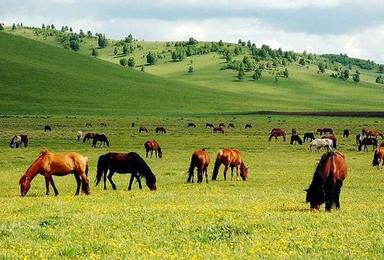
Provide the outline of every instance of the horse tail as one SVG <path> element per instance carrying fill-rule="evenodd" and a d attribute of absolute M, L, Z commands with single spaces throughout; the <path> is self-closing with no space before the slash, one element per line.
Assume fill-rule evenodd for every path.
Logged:
<path fill-rule="evenodd" d="M 273 134 L 271 133 L 269 137 L 268 141 L 271 141 Z"/>
<path fill-rule="evenodd" d="M 372 166 L 379 166 L 379 153 L 378 149 L 375 149 L 374 153 L 374 157 L 372 162 Z"/>
<path fill-rule="evenodd" d="M 86 164 L 85 173 L 88 178 L 89 168 L 89 160 L 87 156 L 86 158 Z"/>
<path fill-rule="evenodd" d="M 191 158 L 191 160 L 188 172 L 189 174 L 187 182 L 191 182 L 193 178 L 195 165 L 196 163 L 197 157 L 198 156 L 194 153 Z"/>
<path fill-rule="evenodd" d="M 97 168 L 96 181 L 95 179 L 96 183 L 96 187 L 98 185 L 101 180 L 102 177 L 105 169 L 106 160 L 105 159 L 105 155 L 101 155 L 98 160 Z"/>

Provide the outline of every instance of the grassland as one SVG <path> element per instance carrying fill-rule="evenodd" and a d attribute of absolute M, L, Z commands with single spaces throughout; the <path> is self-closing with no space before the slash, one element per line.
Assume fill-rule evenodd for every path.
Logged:
<path fill-rule="evenodd" d="M 346 127 L 356 134 L 362 126 L 383 129 L 383 122 L 373 119 L 273 116 L 270 123 L 265 116 L 221 117 L 202 118 L 129 117 L 123 118 L 80 117 L 76 118 L 56 117 L 15 117 L 1 118 L 0 147 L 1 159 L 0 166 L 0 257 L 23 257 L 34 258 L 65 257 L 70 258 L 79 257 L 191 258 L 240 258 L 284 258 L 288 257 L 301 258 L 381 258 L 384 251 L 383 229 L 382 170 L 373 169 L 370 165 L 372 153 L 356 152 L 353 135 L 348 139 L 341 138 L 342 130 Z M 132 191 L 127 191 L 128 176 L 118 175 L 114 177 L 118 190 L 113 192 L 109 185 L 107 191 L 92 185 L 92 195 L 74 197 L 75 181 L 71 176 L 55 178 L 60 195 L 46 197 L 43 177 L 36 178 L 27 197 L 20 198 L 17 182 L 20 176 L 44 147 L 57 151 L 78 151 L 90 158 L 90 180 L 94 180 L 98 156 L 109 151 L 136 151 L 144 157 L 143 143 L 150 138 L 156 138 L 163 147 L 164 155 L 162 159 L 145 159 L 158 178 L 158 191 L 152 193 L 145 187 L 140 191 L 136 185 Z M 319 125 L 333 127 L 340 140 L 339 150 L 345 154 L 349 167 L 349 174 L 344 184 L 341 195 L 341 210 L 326 214 L 323 209 L 319 214 L 309 213 L 309 205 L 304 203 L 305 194 L 303 190 L 309 185 L 314 168 L 319 158 L 320 153 L 309 153 L 306 146 L 292 146 L 285 142 L 267 142 L 267 134 L 272 127 L 297 128 L 301 132 L 316 129 Z M 213 160 L 217 149 L 224 147 L 239 148 L 250 171 L 249 182 L 224 181 L 221 173 L 217 182 L 198 184 L 186 184 L 186 172 L 192 151 L 205 146 Z M 111 139 L 111 148 L 91 148 L 89 144 L 75 143 L 76 133 L 87 120 L 97 126 L 99 122 L 105 121 L 109 127 L 90 129 L 99 132 L 104 131 Z M 10 137 L 19 131 L 30 135 L 30 148 L 13 150 L 7 147 Z M 207 122 L 234 122 L 237 128 L 216 136 L 202 126 Z M 142 135 L 129 125 L 133 122 L 147 125 L 151 133 Z M 154 134 L 154 127 L 164 125 L 170 131 L 165 135 Z M 187 129 L 186 125 L 190 120 L 198 124 L 197 129 Z M 50 133 L 43 133 L 44 124 L 50 124 L 54 130 Z M 241 127 L 246 123 L 251 123 L 256 127 L 246 131 Z"/>

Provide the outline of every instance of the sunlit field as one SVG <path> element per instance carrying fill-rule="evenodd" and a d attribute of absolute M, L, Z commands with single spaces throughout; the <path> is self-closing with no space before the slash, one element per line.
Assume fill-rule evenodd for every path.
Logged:
<path fill-rule="evenodd" d="M 363 126 L 384 129 L 383 120 L 372 118 L 293 117 L 273 116 L 270 121 L 266 116 L 245 116 L 188 118 L 176 117 L 162 118 L 140 117 L 115 118 L 111 117 L 26 117 L 0 117 L 0 136 L 0 254 L 1 258 L 26 257 L 30 258 L 43 257 L 81 257 L 198 258 L 241 257 L 246 258 L 263 257 L 267 258 L 286 257 L 340 257 L 351 258 L 358 257 L 381 258 L 384 252 L 384 210 L 382 182 L 384 171 L 371 168 L 372 148 L 367 152 L 356 152 L 355 136 Z M 319 213 L 311 213 L 305 201 L 304 189 L 309 186 L 314 169 L 322 153 L 308 151 L 308 142 L 302 146 L 289 144 L 289 134 L 286 142 L 267 141 L 269 131 L 274 127 L 283 127 L 288 133 L 293 126 L 302 134 L 320 127 L 333 127 L 339 142 L 338 150 L 345 154 L 349 169 L 341 194 L 341 210 L 325 213 L 323 206 Z M 45 196 L 44 178 L 38 175 L 32 183 L 32 187 L 26 197 L 20 198 L 18 180 L 44 147 L 54 152 L 76 151 L 90 158 L 91 195 L 73 196 L 76 186 L 75 178 L 70 175 L 63 177 L 54 177 L 60 196 Z M 152 192 L 143 184 L 143 190 L 139 190 L 136 182 L 131 192 L 127 190 L 129 175 L 115 174 L 114 179 L 118 190 L 112 191 L 110 184 L 105 192 L 101 185 L 95 187 L 94 182 L 98 156 L 110 151 L 121 152 L 137 151 L 143 158 L 145 154 L 143 143 L 150 139 L 157 139 L 163 150 L 163 159 L 150 158 L 145 159 L 157 177 L 158 191 Z M 211 177 L 216 151 L 223 147 L 240 149 L 244 160 L 250 171 L 249 181 L 223 180 L 222 167 L 217 182 L 186 184 L 187 172 L 193 150 L 206 148 L 212 160 L 208 172 Z M 109 137 L 111 144 L 109 148 L 92 148 L 90 143 L 84 144 L 75 142 L 77 130 L 103 132 Z M 10 138 L 19 133 L 28 134 L 30 141 L 29 148 L 9 149 Z M 211 130 L 205 128 L 205 122 L 220 123 L 234 122 L 236 129 L 225 129 L 225 134 L 212 134 Z M 166 135 L 155 134 L 155 126 L 164 126 L 168 131 Z M 140 134 L 137 128 L 144 124 L 149 130 L 149 134 Z M 350 138 L 342 138 L 343 128 L 351 129 Z M 188 122 L 195 122 L 198 127 L 190 129 L 186 127 Z M 47 123 L 54 130 L 45 133 L 43 129 Z M 244 130 L 245 123 L 253 123 L 253 129 Z M 85 129 L 85 122 L 92 122 L 93 128 Z M 108 123 L 106 129 L 99 126 L 100 122 Z M 130 127 L 132 122 L 136 123 L 135 128 Z"/>

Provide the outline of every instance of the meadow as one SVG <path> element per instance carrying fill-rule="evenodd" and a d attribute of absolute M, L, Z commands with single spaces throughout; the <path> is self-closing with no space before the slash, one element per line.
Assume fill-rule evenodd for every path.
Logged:
<path fill-rule="evenodd" d="M 372 152 L 357 152 L 354 136 L 364 126 L 383 129 L 383 121 L 375 118 L 316 117 L 292 116 L 272 116 L 270 121 L 264 116 L 211 116 L 200 117 L 134 117 L 16 116 L 0 117 L 0 148 L 0 258 L 111 258 L 115 257 L 156 258 L 288 258 L 381 258 L 384 252 L 384 225 L 382 191 L 383 170 L 371 168 Z M 268 132 L 274 127 L 281 127 L 289 131 L 294 127 L 302 134 L 320 127 L 333 127 L 339 140 L 338 150 L 345 154 L 350 171 L 341 192 L 341 210 L 325 213 L 324 206 L 319 213 L 312 213 L 305 201 L 304 189 L 309 186 L 314 169 L 322 153 L 307 152 L 308 144 L 289 146 L 289 135 L 287 142 L 267 142 Z M 75 189 L 74 176 L 56 177 L 55 181 L 60 193 L 58 197 L 45 196 L 44 178 L 37 176 L 27 197 L 19 197 L 18 179 L 44 147 L 54 151 L 77 151 L 89 157 L 90 165 L 91 195 L 73 196 Z M 132 191 L 127 191 L 129 176 L 115 174 L 114 179 L 118 189 L 114 192 L 108 183 L 108 191 L 93 185 L 98 156 L 109 151 L 124 152 L 135 151 L 144 156 L 144 141 L 155 138 L 164 150 L 162 159 L 151 158 L 145 159 L 156 175 L 158 190 L 152 193 L 144 184 L 143 190 L 139 190 L 136 183 Z M 250 181 L 223 180 L 222 167 L 217 182 L 186 184 L 187 172 L 192 151 L 205 147 L 211 156 L 210 176 L 217 149 L 225 147 L 240 149 L 244 160 L 250 171 Z M 110 137 L 111 148 L 91 148 L 91 144 L 76 143 L 77 130 L 104 132 Z M 12 149 L 8 147 L 11 137 L 17 133 L 27 133 L 30 138 L 30 148 Z M 233 122 L 237 128 L 228 130 L 224 135 L 212 133 L 203 127 L 206 123 Z M 138 134 L 137 127 L 131 128 L 132 121 L 149 129 L 149 134 Z M 169 129 L 166 135 L 154 134 L 154 128 L 161 125 Z M 349 128 L 352 134 L 349 138 L 342 138 L 343 128 Z M 187 122 L 195 122 L 197 126 L 194 130 L 186 128 Z M 43 133 L 43 127 L 47 124 L 52 126 L 52 132 Z M 85 129 L 84 122 L 91 122 L 95 128 Z M 254 128 L 247 130 L 243 128 L 245 123 L 252 123 Z M 99 127 L 99 122 L 105 122 L 109 125 L 105 128 Z"/>

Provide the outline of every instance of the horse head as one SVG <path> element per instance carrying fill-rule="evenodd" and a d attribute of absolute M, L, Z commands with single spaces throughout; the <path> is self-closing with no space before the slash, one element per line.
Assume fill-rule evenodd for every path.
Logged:
<path fill-rule="evenodd" d="M 243 181 L 247 181 L 248 179 L 248 173 L 249 175 L 248 169 L 243 162 L 242 162 L 240 166 L 240 175 Z"/>
<path fill-rule="evenodd" d="M 31 185 L 29 184 L 31 183 L 29 179 L 26 175 L 22 175 L 22 176 L 19 181 L 20 189 L 20 194 L 21 196 L 25 196 L 29 190 Z"/>

